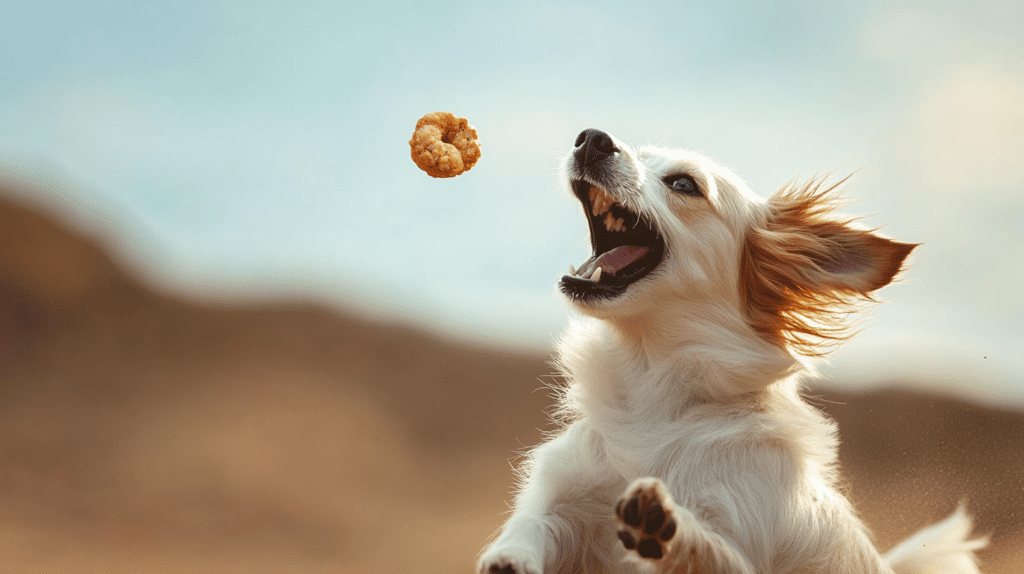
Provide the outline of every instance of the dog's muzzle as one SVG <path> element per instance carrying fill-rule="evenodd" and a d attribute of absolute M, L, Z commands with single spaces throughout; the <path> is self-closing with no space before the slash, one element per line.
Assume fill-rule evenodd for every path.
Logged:
<path fill-rule="evenodd" d="M 619 152 L 611 136 L 601 130 L 587 129 L 580 133 L 574 146 L 570 168 L 572 190 L 583 206 L 589 225 L 593 256 L 577 268 L 571 265 L 568 273 L 561 278 L 559 285 L 561 291 L 575 301 L 587 301 L 618 296 L 634 283 L 647 275 L 658 266 L 665 254 L 665 244 L 660 234 L 647 219 L 619 203 L 606 187 L 614 187 L 606 182 L 616 173 L 613 162 L 620 161 Z"/>

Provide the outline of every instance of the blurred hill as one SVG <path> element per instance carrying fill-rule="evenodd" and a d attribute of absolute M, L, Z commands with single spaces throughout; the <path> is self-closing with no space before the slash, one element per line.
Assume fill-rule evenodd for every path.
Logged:
<path fill-rule="evenodd" d="M 501 522 L 512 483 L 513 452 L 540 441 L 550 397 L 544 386 L 552 371 L 546 359 L 452 344 L 398 325 L 369 324 L 305 302 L 237 306 L 188 301 L 151 290 L 115 264 L 98 240 L 72 231 L 60 220 L 8 199 L 0 190 L 0 572 L 470 572 L 478 551 Z M 821 391 L 813 401 L 839 421 L 843 442 L 841 457 L 853 499 L 884 547 L 951 512 L 965 498 L 981 533 L 992 533 L 992 546 L 982 554 L 984 571 L 995 574 L 1024 571 L 1024 416 L 937 397 L 894 391 L 858 396 Z"/>

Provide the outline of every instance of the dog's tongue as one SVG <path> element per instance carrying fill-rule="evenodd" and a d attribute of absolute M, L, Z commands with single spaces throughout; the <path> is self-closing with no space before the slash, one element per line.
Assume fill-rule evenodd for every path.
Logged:
<path fill-rule="evenodd" d="M 604 253 L 597 258 L 594 263 L 593 270 L 599 265 L 604 273 L 616 274 L 620 270 L 647 254 L 651 249 L 647 247 L 628 245 L 623 245 Z"/>

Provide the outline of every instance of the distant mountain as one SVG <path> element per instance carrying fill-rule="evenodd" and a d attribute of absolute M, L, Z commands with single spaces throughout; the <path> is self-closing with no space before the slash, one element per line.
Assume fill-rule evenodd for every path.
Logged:
<path fill-rule="evenodd" d="M 252 572 L 471 571 L 474 556 L 500 522 L 514 481 L 509 462 L 514 451 L 536 443 L 550 426 L 546 418 L 552 370 L 545 357 L 498 352 L 445 341 L 402 326 L 371 324 L 301 301 L 262 305 L 214 305 L 157 294 L 115 263 L 102 246 L 103 229 L 93 238 L 77 233 L 58 219 L 0 195 L 0 518 L 0 562 L 15 570 L 101 572 L 112 570 Z M 942 398 L 894 390 L 862 395 L 816 392 L 812 401 L 839 422 L 843 442 L 841 457 L 851 496 L 884 547 L 952 511 L 962 498 L 977 518 L 979 532 L 992 534 L 993 546 L 982 554 L 986 573 L 1024 571 L 1024 416 Z"/>

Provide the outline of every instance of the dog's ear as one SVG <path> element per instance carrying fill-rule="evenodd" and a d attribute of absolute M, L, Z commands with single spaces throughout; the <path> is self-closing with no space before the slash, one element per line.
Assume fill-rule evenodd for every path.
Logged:
<path fill-rule="evenodd" d="M 905 260 L 916 245 L 892 241 L 858 225 L 854 219 L 837 216 L 835 211 L 839 204 L 839 184 L 825 187 L 821 178 L 800 186 L 788 185 L 769 198 L 764 219 L 748 231 L 742 256 L 741 291 L 753 327 L 775 343 L 790 345 L 807 354 L 822 354 L 826 348 L 821 343 L 837 342 L 849 336 L 846 318 L 858 302 L 871 301 L 870 293 L 890 283 L 902 268 Z"/>

